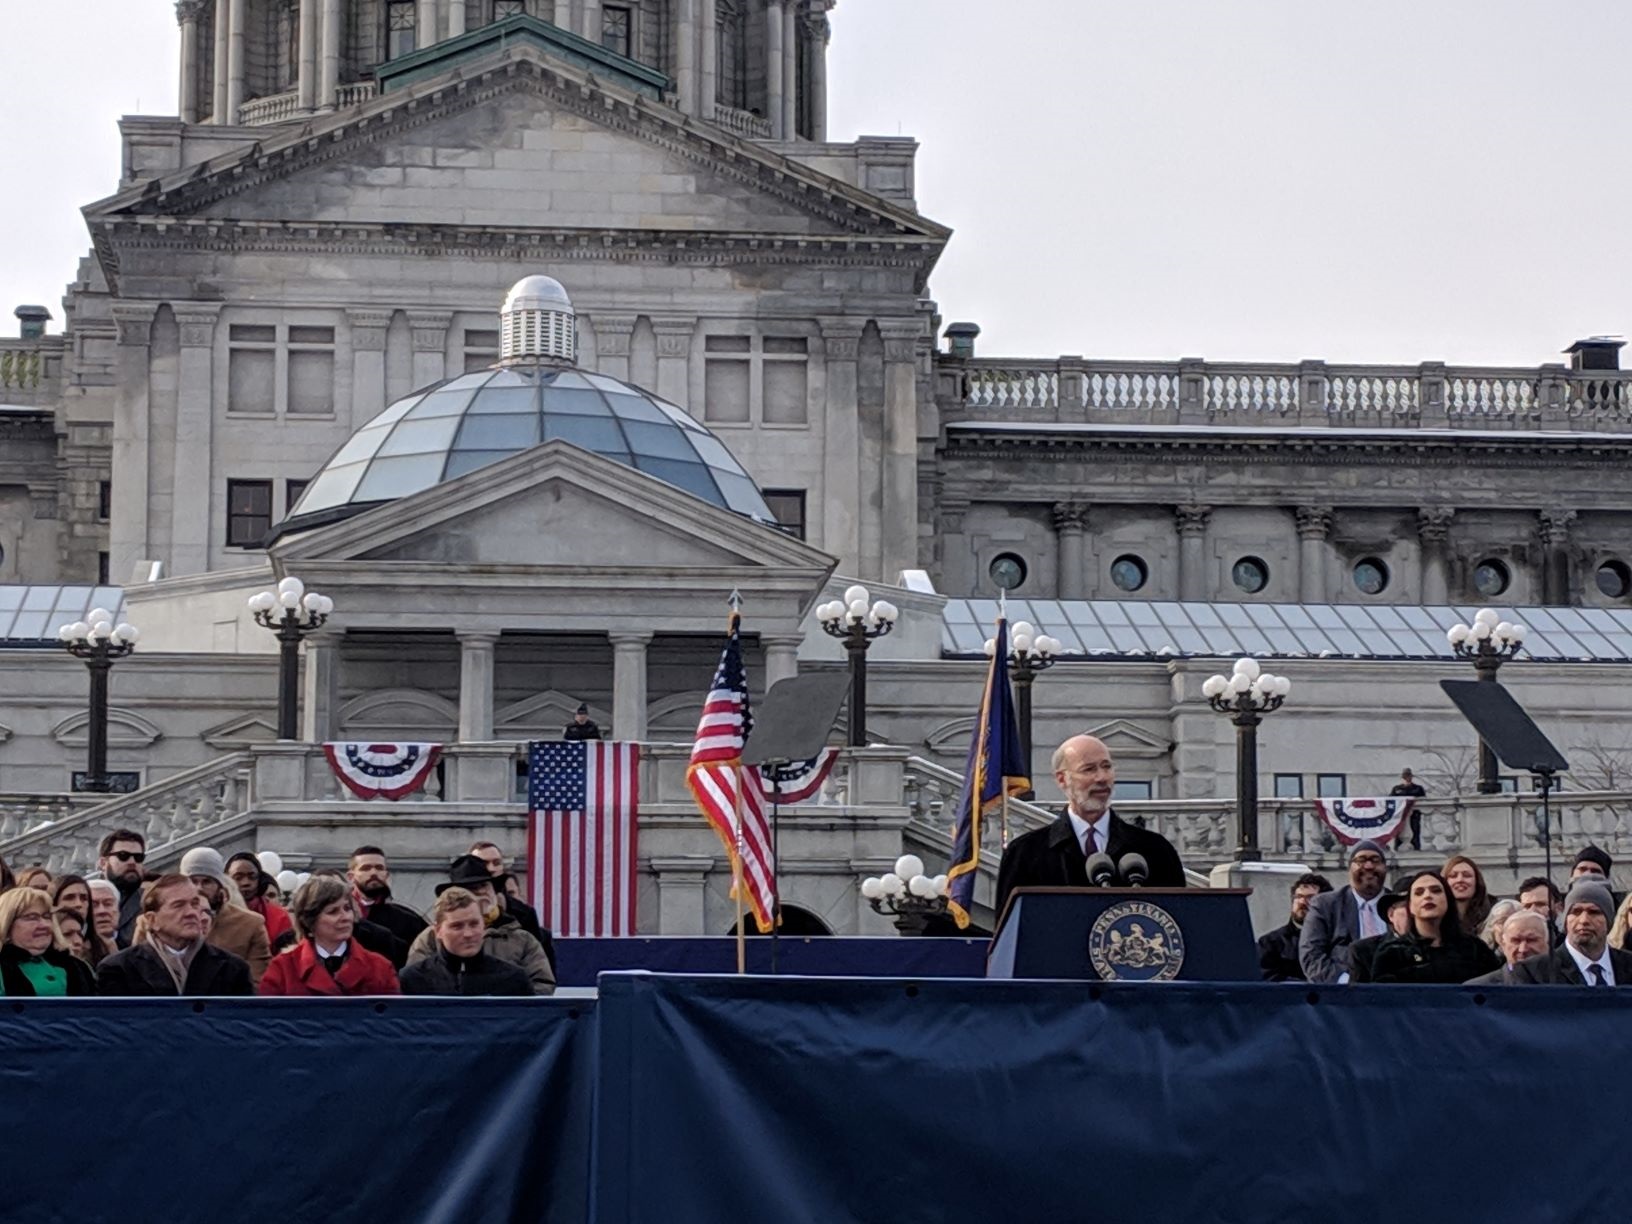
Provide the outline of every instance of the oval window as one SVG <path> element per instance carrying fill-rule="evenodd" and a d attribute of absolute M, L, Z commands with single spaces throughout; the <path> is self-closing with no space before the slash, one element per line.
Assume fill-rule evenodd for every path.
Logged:
<path fill-rule="evenodd" d="M 1261 559 L 1254 557 L 1246 557 L 1237 561 L 1232 569 L 1232 579 L 1236 587 L 1246 593 L 1253 594 L 1263 591 L 1268 583 L 1268 570 L 1266 565 Z"/>
<path fill-rule="evenodd" d="M 991 560 L 988 570 L 989 576 L 997 587 L 1005 591 L 1011 591 L 1018 588 L 1025 582 L 1028 571 L 1023 559 L 1013 553 L 1003 553 Z"/>
<path fill-rule="evenodd" d="M 1142 559 L 1136 555 L 1128 554 L 1116 558 L 1111 565 L 1110 574 L 1114 587 L 1125 592 L 1135 592 L 1143 588 L 1148 579 L 1148 568 Z"/>
<path fill-rule="evenodd" d="M 1511 579 L 1509 570 L 1503 562 L 1493 559 L 1488 559 L 1479 563 L 1474 570 L 1473 581 L 1475 589 L 1481 596 L 1492 597 L 1503 594 L 1509 586 Z"/>
<path fill-rule="evenodd" d="M 1363 593 L 1369 595 L 1379 594 L 1387 588 L 1390 575 L 1387 565 L 1377 557 L 1367 557 L 1356 563 L 1353 570 L 1354 585 Z"/>
<path fill-rule="evenodd" d="M 1598 590 L 1607 597 L 1614 599 L 1625 598 L 1632 590 L 1632 569 L 1624 562 L 1617 560 L 1604 561 L 1598 568 L 1596 574 L 1596 582 Z"/>

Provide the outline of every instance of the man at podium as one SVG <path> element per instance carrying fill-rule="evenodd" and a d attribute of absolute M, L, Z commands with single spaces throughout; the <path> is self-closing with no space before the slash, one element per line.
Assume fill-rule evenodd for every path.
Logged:
<path fill-rule="evenodd" d="M 1032 830 L 1014 839 L 1004 852 L 999 871 L 995 913 L 1003 914 L 1011 891 L 1022 886 L 1087 887 L 1090 883 L 1085 864 L 1094 854 L 1105 853 L 1118 868 L 1117 884 L 1180 888 L 1186 884 L 1180 856 L 1162 835 L 1130 824 L 1116 815 L 1110 805 L 1116 771 L 1107 745 L 1091 735 L 1077 735 L 1062 743 L 1053 756 L 1054 779 L 1069 803 L 1066 812 L 1045 828 Z M 1128 879 L 1129 856 L 1141 856 L 1147 868 L 1144 880 Z"/>

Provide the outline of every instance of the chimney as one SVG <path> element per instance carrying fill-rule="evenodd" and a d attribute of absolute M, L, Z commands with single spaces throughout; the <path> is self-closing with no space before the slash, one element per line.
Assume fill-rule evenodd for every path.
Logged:
<path fill-rule="evenodd" d="M 1627 343 L 1623 338 L 1612 336 L 1593 336 L 1575 342 L 1564 351 L 1570 357 L 1569 368 L 1573 371 L 1619 371 L 1618 351 Z"/>
<path fill-rule="evenodd" d="M 982 330 L 977 324 L 970 322 L 954 322 L 947 326 L 944 333 L 948 344 L 949 355 L 954 358 L 965 360 L 973 359 L 975 352 L 975 341 Z"/>
<path fill-rule="evenodd" d="M 54 317 L 47 308 L 37 305 L 21 305 L 15 309 L 14 314 L 20 321 L 20 337 L 25 340 L 39 340 L 45 335 L 47 321 Z"/>

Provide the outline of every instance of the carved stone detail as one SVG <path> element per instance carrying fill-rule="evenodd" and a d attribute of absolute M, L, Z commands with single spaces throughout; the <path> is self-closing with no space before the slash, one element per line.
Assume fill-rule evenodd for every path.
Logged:
<path fill-rule="evenodd" d="M 195 307 L 178 307 L 175 312 L 180 346 L 184 348 L 207 348 L 213 346 L 220 306 L 199 308 Z"/>
<path fill-rule="evenodd" d="M 1548 548 L 1560 547 L 1568 545 L 1571 527 L 1577 516 L 1577 512 L 1573 510 L 1543 510 L 1538 512 L 1538 523 L 1541 542 Z"/>
<path fill-rule="evenodd" d="M 151 326 L 158 309 L 155 305 L 147 303 L 114 302 L 111 309 L 120 345 L 147 347 L 151 340 Z"/>
<path fill-rule="evenodd" d="M 1328 506 L 1302 506 L 1295 509 L 1296 528 L 1300 539 L 1307 540 L 1324 541 L 1329 533 L 1333 516 L 1333 508 Z"/>
<path fill-rule="evenodd" d="M 1060 502 L 1054 504 L 1051 510 L 1052 523 L 1056 531 L 1061 534 L 1075 533 L 1080 534 L 1087 528 L 1090 509 L 1089 503 L 1075 502 Z"/>
<path fill-rule="evenodd" d="M 591 318 L 596 341 L 596 352 L 599 357 L 626 357 L 630 355 L 631 338 L 636 322 L 635 316 L 604 316 L 598 315 Z"/>
<path fill-rule="evenodd" d="M 1173 509 L 1178 533 L 1182 537 L 1199 537 L 1204 535 L 1210 520 L 1211 506 L 1178 506 Z"/>
<path fill-rule="evenodd" d="M 350 310 L 347 314 L 350 330 L 351 347 L 355 351 L 383 351 L 386 347 L 392 312 L 384 311 Z"/>
<path fill-rule="evenodd" d="M 1449 528 L 1455 516 L 1455 509 L 1448 507 L 1431 507 L 1418 510 L 1418 531 L 1421 542 L 1425 547 L 1442 545 L 1446 540 Z"/>
<path fill-rule="evenodd" d="M 424 313 L 417 312 L 409 314 L 408 318 L 412 332 L 412 347 L 414 352 L 445 353 L 447 333 L 453 318 L 452 313 Z"/>
<path fill-rule="evenodd" d="M 208 0 L 177 0 L 175 8 L 178 24 L 183 25 L 197 23 L 204 14 Z"/>
<path fill-rule="evenodd" d="M 654 319 L 652 323 L 657 347 L 657 355 L 661 358 L 683 358 L 690 356 L 693 333 L 696 325 L 695 319 Z"/>

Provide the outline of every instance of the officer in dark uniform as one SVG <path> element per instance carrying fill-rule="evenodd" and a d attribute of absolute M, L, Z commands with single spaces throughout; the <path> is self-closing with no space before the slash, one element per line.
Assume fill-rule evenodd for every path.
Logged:
<path fill-rule="evenodd" d="M 587 705 L 581 703 L 575 712 L 574 720 L 565 727 L 563 737 L 567 741 L 601 740 L 602 736 L 598 725 L 590 719 Z"/>

